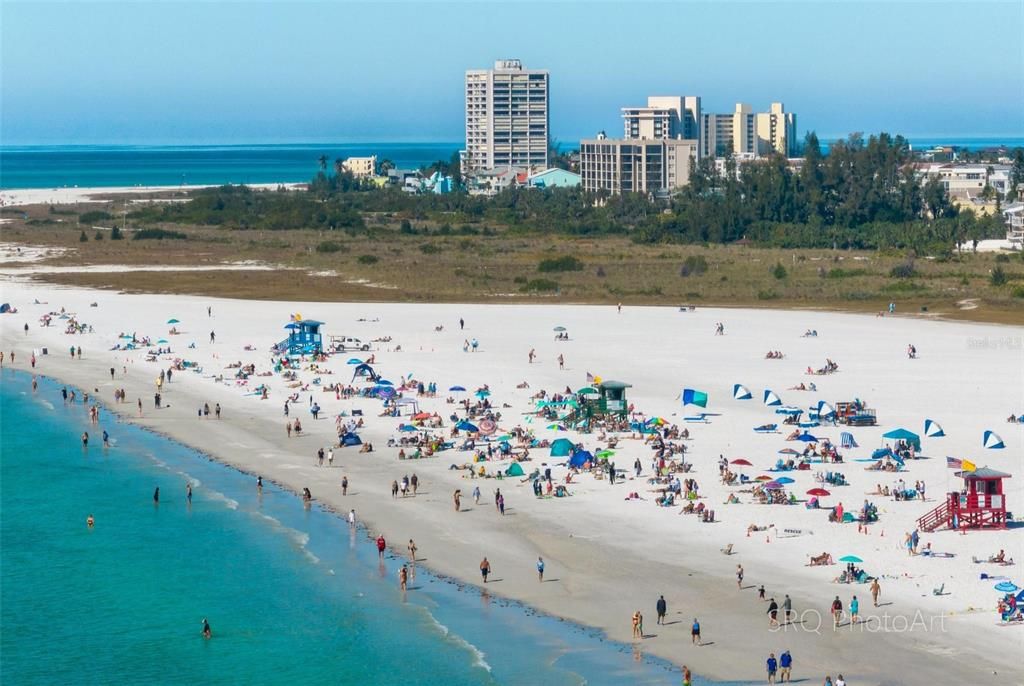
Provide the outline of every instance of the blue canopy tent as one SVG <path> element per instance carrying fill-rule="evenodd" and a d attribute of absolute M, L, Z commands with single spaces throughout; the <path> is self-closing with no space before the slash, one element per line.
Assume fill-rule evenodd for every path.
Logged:
<path fill-rule="evenodd" d="M 344 447 L 360 445 L 362 442 L 359 436 L 352 432 L 347 432 L 339 437 L 339 446 Z"/>
<path fill-rule="evenodd" d="M 570 466 L 578 468 L 583 466 L 587 461 L 594 462 L 593 454 L 585 450 L 580 450 L 571 455 L 569 462 Z"/>
<path fill-rule="evenodd" d="M 363 363 L 355 367 L 352 380 L 354 381 L 360 377 L 365 377 L 369 380 L 374 382 L 378 381 L 380 377 L 369 364 Z"/>
<path fill-rule="evenodd" d="M 883 434 L 883 438 L 896 441 L 902 440 L 911 445 L 917 450 L 921 450 L 920 436 L 908 430 L 901 428 Z"/>

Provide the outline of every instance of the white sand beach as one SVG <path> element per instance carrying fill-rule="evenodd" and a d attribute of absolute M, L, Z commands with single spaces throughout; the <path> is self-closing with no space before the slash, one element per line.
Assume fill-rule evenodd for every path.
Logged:
<path fill-rule="evenodd" d="M 93 187 L 67 187 L 0 190 L 0 206 L 8 207 L 41 204 L 71 204 L 103 201 L 103 197 L 115 195 L 141 195 L 158 193 L 181 192 L 182 193 L 214 187 L 214 185 L 190 184 L 188 185 Z M 254 190 L 273 190 L 281 187 L 292 189 L 305 187 L 306 183 L 254 183 L 245 185 Z"/>
<path fill-rule="evenodd" d="M 714 679 L 762 679 L 767 652 L 793 651 L 795 676 L 812 684 L 841 672 L 850 684 L 1023 684 L 1024 626 L 1001 626 L 995 608 L 999 595 L 982 573 L 1024 583 L 1024 529 L 922 533 L 920 546 L 941 555 L 908 555 L 902 540 L 920 518 L 962 483 L 946 465 L 947 455 L 1013 474 L 1004 482 L 1009 511 L 1024 518 L 1024 425 L 1007 423 L 1007 415 L 1024 413 L 1024 328 L 818 312 L 638 307 L 446 305 L 247 302 L 183 296 L 117 294 L 7 279 L 1 298 L 19 311 L 0 315 L 0 349 L 25 370 L 35 350 L 37 372 L 86 389 L 129 419 L 186 443 L 244 471 L 313 495 L 315 504 L 356 515 L 400 552 L 413 537 L 425 564 L 441 574 L 478 584 L 478 563 L 486 555 L 494 568 L 488 591 L 606 631 L 611 638 L 629 642 L 631 613 L 642 610 L 646 635 L 636 646 Z M 540 439 L 568 438 L 595 452 L 605 447 L 597 435 L 547 427 L 555 422 L 535 416 L 532 395 L 543 389 L 553 394 L 588 385 L 587 374 L 630 383 L 626 398 L 644 418 L 658 417 L 689 431 L 685 457 L 704 506 L 715 511 L 714 524 L 655 503 L 651 446 L 623 432 L 611 458 L 628 478 L 614 485 L 587 472 L 574 476 L 564 498 L 537 498 L 523 477 L 472 479 L 460 467 L 472 459 L 471 451 L 444 450 L 429 458 L 402 461 L 388 440 L 416 434 L 398 431 L 410 418 L 382 417 L 378 398 L 339 399 L 322 387 L 335 383 L 366 387 L 346 361 L 371 355 L 384 379 L 437 382 L 438 397 L 415 397 L 419 410 L 441 416 L 446 438 L 460 407 L 445 400 L 488 385 L 501 434 L 520 426 Z M 749 478 L 784 476 L 770 471 L 787 448 L 803 451 L 807 443 L 785 440 L 792 428 L 760 399 L 765 388 L 806 413 L 811 405 L 861 399 L 879 415 L 878 427 L 810 426 L 814 435 L 839 445 L 841 432 L 850 431 L 860 447 L 839 449 L 844 461 L 786 472 L 796 505 L 754 503 L 751 484 L 724 485 L 719 475 L 719 458 L 748 460 L 753 466 L 729 465 Z M 334 355 L 312 372 L 308 360 L 298 372 L 298 388 L 273 371 L 271 345 L 286 337 L 284 327 L 295 313 L 325 322 L 325 333 L 361 338 L 372 350 Z M 867 471 L 873 450 L 883 446 L 882 434 L 900 426 L 921 435 L 923 459 L 907 460 L 905 472 Z M 365 425 L 357 433 L 374 451 L 334 447 L 334 466 L 317 467 L 316 450 L 337 443 L 335 415 L 361 410 Z M 772 630 L 756 588 L 763 584 L 768 598 L 791 597 L 798 622 Z M 868 584 L 836 583 L 848 554 L 881 583 L 881 607 L 872 607 Z M 866 499 L 877 507 L 878 521 L 866 526 L 828 522 L 829 508 L 838 503 L 857 513 Z M 865 622 L 833 630 L 828 610 L 835 595 L 847 606 L 856 593 Z M 891 489 L 900 480 L 926 483 L 926 500 L 900 501 L 875 493 L 877 484 Z M 555 484 L 565 484 L 565 460 L 534 447 L 524 472 L 551 467 Z M 164 409 L 154 409 L 155 379 L 179 358 L 195 364 L 163 385 Z M 392 499 L 391 482 L 416 473 L 420 482 L 417 496 Z M 63 309 L 92 332 L 70 335 L 58 314 L 43 328 L 39 317 Z M 707 409 L 680 404 L 684 387 L 708 393 Z M 126 332 L 154 342 L 131 351 L 111 350 Z M 806 509 L 807 490 L 825 486 L 822 509 Z M 668 603 L 668 625 L 655 624 L 655 602 L 663 593 Z M 1014 565 L 975 564 L 1003 548 Z M 815 474 L 840 471 L 849 485 L 821 484 Z M 255 364 L 256 374 L 243 383 L 229 363 Z M 982 448 L 986 429 L 1000 434 L 1006 449 Z M 203 403 L 222 407 L 222 419 L 196 417 Z M 923 436 L 925 419 L 940 422 L 946 437 Z M 476 463 L 492 475 L 512 464 L 507 459 Z M 838 562 L 830 566 L 808 566 L 809 557 L 826 552 Z M 833 375 L 807 375 L 828 359 L 839 364 Z M 699 618 L 704 645 L 691 645 L 689 628 Z M 302 437 L 286 435 L 285 422 L 300 418 Z M 546 561 L 545 583 L 538 583 L 534 565 L 539 555 Z M 737 382 L 751 389 L 752 400 L 733 399 Z M 497 487 L 507 499 L 505 517 L 493 505 Z M 778 422 L 780 433 L 756 433 L 754 426 Z M 126 388 L 128 403 L 113 403 L 114 388 Z M 462 511 L 454 512 L 452 493 L 462 489 Z M 147 362 L 147 351 L 160 347 L 172 350 Z M 566 327 L 569 341 L 555 341 L 555 326 Z M 285 399 L 298 392 L 287 419 L 283 414 Z M 737 564 L 745 570 L 742 590 L 734 580 Z M 323 409 L 317 421 L 308 412 L 313 400 Z M 82 360 L 70 358 L 70 346 L 82 346 Z M 483 493 L 478 506 L 469 495 L 476 485 Z M 476 339 L 478 351 L 464 352 L 464 342 Z M 813 381 L 817 392 L 790 389 Z M 782 351 L 783 359 L 764 359 L 768 350 Z M 351 483 L 346 497 L 339 487 L 344 475 Z M 704 412 L 705 422 L 683 421 Z M 267 386 L 266 401 L 254 388 Z"/>

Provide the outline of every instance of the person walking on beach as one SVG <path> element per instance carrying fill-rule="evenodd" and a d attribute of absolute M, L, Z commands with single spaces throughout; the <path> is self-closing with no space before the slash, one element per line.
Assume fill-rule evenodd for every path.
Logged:
<path fill-rule="evenodd" d="M 700 624 L 697 618 L 694 618 L 693 623 L 691 627 L 691 644 L 702 645 L 701 638 L 701 629 Z"/>
<path fill-rule="evenodd" d="M 461 507 L 461 489 L 456 489 L 453 494 L 453 498 L 454 508 L 456 512 L 459 512 Z"/>
<path fill-rule="evenodd" d="M 776 675 L 778 667 L 778 663 L 772 651 L 769 656 L 766 662 L 767 672 L 767 684 L 773 684 L 776 682 Z"/>
<path fill-rule="evenodd" d="M 341 483 L 342 493 L 346 497 L 349 484 L 347 476 L 343 476 Z"/>
<path fill-rule="evenodd" d="M 744 570 L 742 565 L 738 564 L 736 572 L 737 588 L 742 590 L 742 586 L 744 574 Z"/>
<path fill-rule="evenodd" d="M 484 585 L 487 583 L 488 576 L 491 572 L 491 566 L 486 556 L 485 556 L 481 562 L 479 566 Z"/>
<path fill-rule="evenodd" d="M 323 467 L 324 460 L 325 456 L 324 448 L 320 447 L 317 453 L 317 467 Z"/>
<path fill-rule="evenodd" d="M 397 498 L 399 490 L 399 486 L 397 480 L 393 480 L 391 487 L 391 494 L 393 499 Z"/>
<path fill-rule="evenodd" d="M 642 628 L 642 613 L 637 609 L 632 616 L 632 637 L 635 639 L 642 639 L 643 635 Z"/>
<path fill-rule="evenodd" d="M 262 495 L 263 486 L 262 477 L 258 475 L 257 480 L 257 491 L 258 495 Z"/>
<path fill-rule="evenodd" d="M 831 611 L 834 622 L 834 630 L 838 627 L 841 621 L 843 613 L 843 605 L 838 595 L 836 595 L 831 607 Z"/>
<path fill-rule="evenodd" d="M 853 595 L 850 604 L 849 608 L 850 616 L 850 622 L 851 626 L 858 623 L 859 611 L 859 601 L 856 595 Z"/>
<path fill-rule="evenodd" d="M 356 518 L 354 509 L 350 509 L 348 516 L 348 522 L 351 528 L 356 525 Z"/>
<path fill-rule="evenodd" d="M 408 574 L 408 568 L 404 563 L 399 571 L 400 590 L 404 592 L 407 590 Z"/>
<path fill-rule="evenodd" d="M 464 330 L 464 325 L 465 323 L 463 318 L 460 318 L 459 321 L 460 326 L 460 330 Z"/>
<path fill-rule="evenodd" d="M 536 566 L 538 574 L 538 578 L 539 582 L 543 583 L 543 579 L 545 566 L 544 558 L 539 556 L 537 562 Z"/>
<path fill-rule="evenodd" d="M 564 370 L 564 357 L 561 353 L 558 357 L 559 368 L 560 370 Z"/>
<path fill-rule="evenodd" d="M 413 539 L 410 538 L 407 548 L 408 548 L 411 562 L 414 563 L 416 562 L 416 557 L 417 547 Z"/>
<path fill-rule="evenodd" d="M 870 591 L 873 601 L 873 606 L 877 608 L 881 588 L 879 582 L 877 578 L 874 578 L 870 587 Z"/>
<path fill-rule="evenodd" d="M 779 657 L 779 683 L 787 682 L 791 681 L 792 657 L 789 650 L 785 650 Z"/>
<path fill-rule="evenodd" d="M 289 420 L 286 423 L 286 430 L 288 438 L 291 438 L 292 432 L 292 424 Z"/>
<path fill-rule="evenodd" d="M 531 348 L 528 354 L 528 360 L 529 364 L 532 364 L 534 360 L 536 355 L 535 353 L 535 349 Z"/>
<path fill-rule="evenodd" d="M 505 515 L 505 500 L 503 495 L 498 495 L 498 509 L 499 513 L 503 516 Z"/>
<path fill-rule="evenodd" d="M 418 487 L 418 476 L 414 473 L 410 479 L 410 483 L 413 496 L 416 496 Z"/>
<path fill-rule="evenodd" d="M 474 503 L 479 506 L 479 501 L 481 496 L 481 492 L 478 486 L 475 486 L 472 492 L 472 495 L 474 499 Z"/>
<path fill-rule="evenodd" d="M 143 412 L 143 407 L 142 403 L 141 398 L 138 398 L 137 407 L 138 405 L 138 416 L 142 418 Z"/>
<path fill-rule="evenodd" d="M 376 544 L 378 552 L 379 559 L 383 561 L 386 547 L 386 541 L 383 535 L 381 533 L 376 540 Z"/>
<path fill-rule="evenodd" d="M 789 595 L 786 593 L 782 606 L 784 613 L 784 617 L 787 624 L 791 621 L 792 611 L 792 601 Z"/>
<path fill-rule="evenodd" d="M 111 367 L 109 368 L 111 380 L 114 380 L 115 372 L 115 368 L 113 367 Z"/>
<path fill-rule="evenodd" d="M 664 624 L 667 611 L 667 603 L 662 594 L 656 604 L 657 620 L 656 622 L 659 626 Z"/>
<path fill-rule="evenodd" d="M 30 365 L 33 370 L 36 366 L 36 356 L 34 352 L 35 351 L 33 351 L 30 356 Z"/>
<path fill-rule="evenodd" d="M 778 615 L 778 611 L 779 607 L 774 598 L 771 598 L 767 612 L 769 619 L 769 627 L 775 626 L 779 626 Z"/>
<path fill-rule="evenodd" d="M 215 333 L 216 332 L 212 331 L 210 333 L 210 342 L 212 345 L 215 341 Z"/>
<path fill-rule="evenodd" d="M 495 502 L 496 508 L 500 513 L 499 504 L 499 500 L 501 496 L 500 488 L 499 488 L 495 490 Z"/>
<path fill-rule="evenodd" d="M 219 403 L 216 403 L 215 408 L 215 417 L 218 421 L 221 417 L 221 407 Z"/>

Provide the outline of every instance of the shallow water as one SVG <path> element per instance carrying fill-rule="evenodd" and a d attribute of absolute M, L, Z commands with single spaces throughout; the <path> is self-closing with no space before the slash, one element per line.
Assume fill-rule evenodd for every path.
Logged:
<path fill-rule="evenodd" d="M 679 684 L 678 671 L 590 631 L 418 570 L 405 599 L 397 588 L 398 559 L 378 563 L 375 548 L 364 531 L 315 506 L 306 511 L 297 497 L 268 483 L 258 497 L 254 477 L 232 470 L 165 438 L 124 423 L 102 411 L 99 426 L 90 425 L 84 405 L 63 406 L 57 384 L 42 378 L 34 395 L 28 375 L 5 369 L 0 377 L 0 620 L 2 624 L 0 678 L 5 683 L 277 683 L 297 677 L 315 683 L 367 684 Z M 209 618 L 215 639 L 200 639 L 202 618 Z M 83 450 L 79 437 L 84 430 L 90 433 L 89 449 Z M 103 427 L 111 433 L 111 447 L 100 444 Z M 185 483 L 194 484 L 191 505 L 185 499 Z M 97 520 L 92 531 L 84 523 L 89 513 Z M 160 505 L 153 503 L 153 490 L 160 486 Z"/>

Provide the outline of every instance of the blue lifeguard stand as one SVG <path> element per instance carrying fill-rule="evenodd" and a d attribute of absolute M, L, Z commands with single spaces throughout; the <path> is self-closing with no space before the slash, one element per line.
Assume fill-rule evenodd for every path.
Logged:
<path fill-rule="evenodd" d="M 289 336 L 278 345 L 278 349 L 291 355 L 307 355 L 320 354 L 323 350 L 320 329 L 324 322 L 313 320 L 297 320 L 289 323 L 286 327 L 289 331 Z"/>

